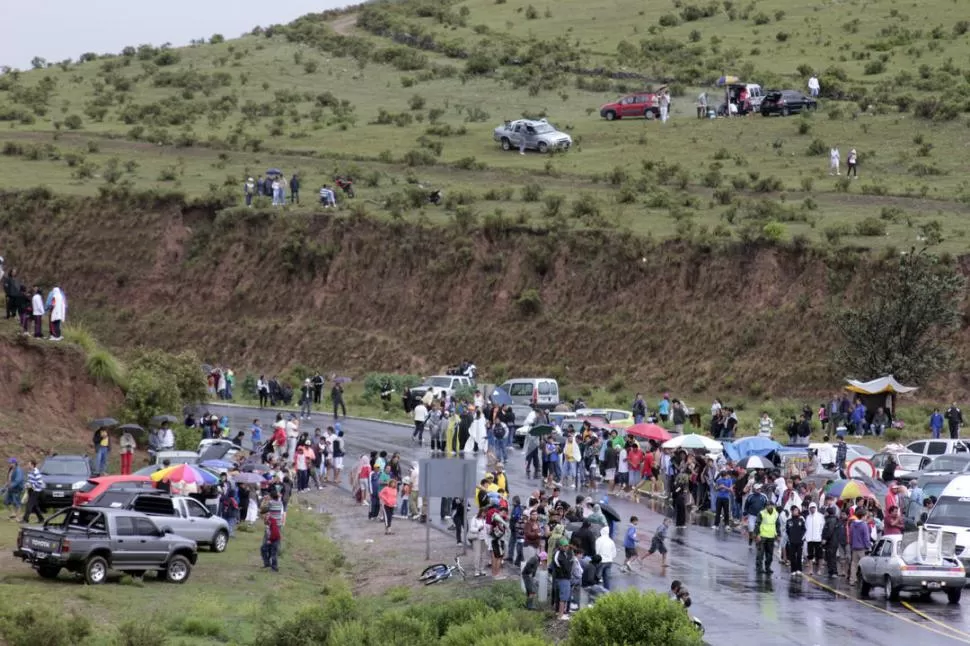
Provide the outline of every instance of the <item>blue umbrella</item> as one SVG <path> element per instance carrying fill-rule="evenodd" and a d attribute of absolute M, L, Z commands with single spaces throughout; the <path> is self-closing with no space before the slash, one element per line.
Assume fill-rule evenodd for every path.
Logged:
<path fill-rule="evenodd" d="M 282 175 L 282 171 L 280 169 L 276 168 L 271 168 L 266 171 L 267 176 L 268 175 Z"/>
<path fill-rule="evenodd" d="M 200 466 L 216 469 L 226 469 L 226 470 L 236 467 L 233 463 L 222 460 L 216 459 L 202 461 Z"/>
<path fill-rule="evenodd" d="M 754 436 L 740 439 L 732 443 L 724 443 L 724 449 L 725 455 L 729 458 L 736 461 L 752 456 L 765 457 L 770 453 L 779 449 L 783 448 L 781 444 L 765 437 Z"/>
<path fill-rule="evenodd" d="M 495 388 L 490 397 L 493 404 L 501 406 L 510 405 L 514 403 L 508 392 L 501 388 Z"/>

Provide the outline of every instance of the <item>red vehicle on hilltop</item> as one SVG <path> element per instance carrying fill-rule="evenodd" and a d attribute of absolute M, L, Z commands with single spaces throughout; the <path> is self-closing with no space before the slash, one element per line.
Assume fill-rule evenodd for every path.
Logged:
<path fill-rule="evenodd" d="M 605 104 L 600 109 L 600 116 L 610 121 L 622 118 L 643 117 L 649 120 L 660 117 L 660 111 L 656 95 L 652 93 L 642 92 L 623 97 L 614 102 Z"/>

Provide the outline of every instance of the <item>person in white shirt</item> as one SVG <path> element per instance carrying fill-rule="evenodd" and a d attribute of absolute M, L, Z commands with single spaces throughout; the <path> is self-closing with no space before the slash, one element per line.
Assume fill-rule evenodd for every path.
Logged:
<path fill-rule="evenodd" d="M 293 459 L 295 457 L 295 453 L 297 442 L 299 435 L 299 423 L 297 420 L 295 415 L 291 413 L 289 421 L 286 422 L 285 429 L 287 440 L 287 455 L 289 459 Z"/>
<path fill-rule="evenodd" d="M 423 443 L 423 438 L 424 426 L 428 416 L 428 410 L 423 401 L 419 401 L 413 410 L 414 430 L 412 433 L 412 441 L 416 440 L 419 444 L 419 445 Z"/>
<path fill-rule="evenodd" d="M 758 435 L 761 437 L 771 437 L 773 429 L 773 421 L 767 412 L 764 412 L 759 422 L 759 428 Z"/>
<path fill-rule="evenodd" d="M 840 152 L 837 146 L 830 149 L 830 175 L 840 176 Z"/>
<path fill-rule="evenodd" d="M 66 317 L 67 305 L 66 298 L 59 286 L 55 285 L 48 296 L 46 304 L 50 314 L 50 340 L 54 341 L 58 341 L 62 340 L 62 326 Z"/>
<path fill-rule="evenodd" d="M 601 574 L 603 585 L 607 590 L 611 590 L 611 572 L 612 566 L 617 554 L 616 546 L 613 540 L 609 535 L 609 527 L 602 527 L 600 531 L 600 535 L 595 542 L 595 553 L 601 557 Z"/>
<path fill-rule="evenodd" d="M 34 321 L 34 337 L 39 338 L 43 338 L 42 327 L 43 317 L 45 313 L 44 301 L 39 288 L 35 286 L 31 302 L 31 314 Z"/>
<path fill-rule="evenodd" d="M 173 450 L 175 446 L 175 438 L 174 433 L 171 428 L 169 428 L 168 423 L 164 423 L 158 432 L 159 440 L 159 450 Z"/>
<path fill-rule="evenodd" d="M 822 546 L 822 533 L 825 521 L 825 516 L 818 511 L 817 505 L 814 501 L 809 504 L 809 510 L 804 519 L 806 530 L 806 538 L 805 536 L 807 560 L 808 574 L 812 575 L 816 569 L 821 572 L 822 562 L 824 558 L 824 552 Z"/>
<path fill-rule="evenodd" d="M 272 183 L 272 206 L 278 206 L 282 205 L 280 201 L 281 188 L 281 184 L 278 179 L 274 179 Z"/>
<path fill-rule="evenodd" d="M 807 86 L 810 92 L 810 97 L 816 98 L 819 96 L 820 86 L 818 78 L 813 74 L 808 81 Z"/>
<path fill-rule="evenodd" d="M 321 205 L 325 208 L 336 207 L 335 193 L 330 189 L 328 185 L 324 185 L 319 192 Z"/>
<path fill-rule="evenodd" d="M 474 394 L 474 405 L 476 409 L 480 409 L 484 408 L 485 404 L 485 400 L 480 390 L 476 390 Z"/>

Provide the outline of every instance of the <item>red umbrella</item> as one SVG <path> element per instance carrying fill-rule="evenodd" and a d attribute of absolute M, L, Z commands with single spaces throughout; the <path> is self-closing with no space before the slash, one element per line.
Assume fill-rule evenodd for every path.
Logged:
<path fill-rule="evenodd" d="M 626 435 L 635 437 L 646 440 L 651 440 L 659 442 L 665 442 L 669 440 L 673 437 L 669 432 L 662 427 L 658 425 L 650 423 L 640 423 L 629 427 L 626 431 Z"/>

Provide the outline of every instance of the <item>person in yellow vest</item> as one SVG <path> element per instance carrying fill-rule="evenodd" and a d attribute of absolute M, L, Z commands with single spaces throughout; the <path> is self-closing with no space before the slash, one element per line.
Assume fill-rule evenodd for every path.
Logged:
<path fill-rule="evenodd" d="M 486 473 L 485 477 L 484 477 L 487 482 L 485 489 L 487 493 L 498 493 L 499 487 L 496 483 L 495 475 L 492 473 Z"/>
<path fill-rule="evenodd" d="M 504 470 L 504 465 L 501 461 L 495 464 L 495 471 L 489 475 L 493 476 L 496 487 L 496 490 L 502 490 L 509 492 L 507 475 Z"/>
<path fill-rule="evenodd" d="M 774 550 L 775 542 L 780 532 L 779 515 L 773 502 L 769 501 L 765 509 L 761 511 L 757 518 L 755 530 L 757 544 L 756 567 L 756 572 L 770 574 L 772 573 L 771 566 Z"/>

